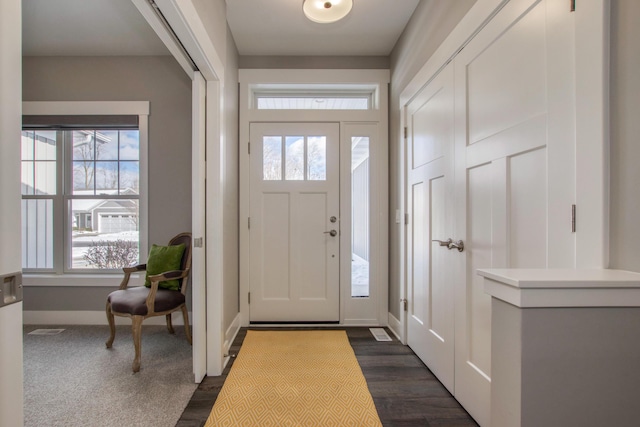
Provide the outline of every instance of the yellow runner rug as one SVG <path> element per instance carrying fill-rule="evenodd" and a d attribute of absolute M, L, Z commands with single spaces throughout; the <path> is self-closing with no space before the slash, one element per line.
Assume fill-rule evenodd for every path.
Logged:
<path fill-rule="evenodd" d="M 349 342 L 345 331 L 249 331 L 206 423 L 206 427 L 221 426 L 264 426 L 382 426 L 364 377 Z"/>

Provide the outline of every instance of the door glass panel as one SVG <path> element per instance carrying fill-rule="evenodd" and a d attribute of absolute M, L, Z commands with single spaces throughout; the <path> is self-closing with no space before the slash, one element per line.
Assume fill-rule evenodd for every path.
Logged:
<path fill-rule="evenodd" d="M 305 162 L 305 140 L 303 136 L 285 136 L 286 153 L 285 180 L 304 180 Z"/>
<path fill-rule="evenodd" d="M 263 180 L 282 180 L 282 137 L 278 136 L 263 136 Z"/>
<path fill-rule="evenodd" d="M 351 168 L 351 198 L 352 202 L 351 209 L 352 230 L 351 243 L 352 260 L 351 269 L 351 297 L 369 297 L 370 293 L 369 270 L 370 250 L 369 223 L 369 137 L 352 137 L 351 142 L 352 147 L 351 156 L 352 161 Z"/>
<path fill-rule="evenodd" d="M 309 136 L 307 142 L 307 152 L 308 180 L 326 180 L 327 159 L 326 158 L 326 136 Z"/>

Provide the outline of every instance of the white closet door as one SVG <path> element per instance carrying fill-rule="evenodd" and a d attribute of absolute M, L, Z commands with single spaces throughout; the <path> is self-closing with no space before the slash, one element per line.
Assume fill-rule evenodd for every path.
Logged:
<path fill-rule="evenodd" d="M 491 299 L 483 290 L 483 282 L 475 271 L 481 268 L 528 268 L 573 267 L 575 263 L 575 236 L 571 228 L 571 208 L 575 198 L 575 118 L 573 17 L 567 2 L 551 0 L 511 0 L 455 59 L 456 127 L 455 159 L 456 239 L 464 239 L 466 246 L 463 256 L 455 258 L 456 290 L 455 397 L 483 427 L 490 424 L 491 340 Z"/>
<path fill-rule="evenodd" d="M 407 343 L 447 388 L 453 393 L 454 379 L 454 308 L 453 257 L 461 256 L 457 250 L 452 251 L 433 240 L 443 241 L 453 237 L 453 153 L 454 141 L 453 66 L 448 66 L 408 105 L 407 114 L 408 191 L 407 196 L 409 220 L 407 231 L 407 282 L 408 290 Z"/>

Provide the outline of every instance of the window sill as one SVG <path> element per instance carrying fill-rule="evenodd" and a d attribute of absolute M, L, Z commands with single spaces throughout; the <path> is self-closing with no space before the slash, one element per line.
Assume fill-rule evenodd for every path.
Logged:
<path fill-rule="evenodd" d="M 23 286 L 42 287 L 46 286 L 63 287 L 118 287 L 123 278 L 123 274 L 90 274 L 86 273 L 82 274 L 45 274 L 27 273 L 23 275 Z M 145 274 L 132 274 L 130 278 L 129 285 L 134 286 L 142 285 L 144 282 Z"/>

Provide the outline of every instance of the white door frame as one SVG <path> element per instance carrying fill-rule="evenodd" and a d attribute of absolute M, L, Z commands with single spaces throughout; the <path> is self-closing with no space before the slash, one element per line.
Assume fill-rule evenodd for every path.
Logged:
<path fill-rule="evenodd" d="M 0 206 L 1 221 L 0 226 L 1 245 L 0 274 L 12 274 L 22 270 L 21 249 L 21 228 L 16 225 L 21 223 L 21 195 L 19 190 L 21 173 L 19 137 L 21 130 L 21 102 L 22 98 L 21 53 L 21 2 L 17 0 L 0 2 L 0 63 L 0 152 L 2 172 L 0 182 L 0 194 L 2 202 Z M 22 426 L 24 421 L 23 400 L 23 337 L 22 302 L 16 302 L 0 308 L 0 379 L 0 425 L 13 426 Z"/>
<path fill-rule="evenodd" d="M 249 231 L 246 223 L 249 216 L 250 174 L 250 163 L 247 144 L 249 140 L 249 122 L 340 122 L 341 142 L 345 135 L 344 130 L 352 124 L 377 124 L 378 152 L 372 155 L 376 159 L 371 175 L 371 187 L 377 192 L 375 201 L 372 200 L 372 212 L 371 241 L 377 242 L 375 252 L 379 282 L 371 301 L 375 300 L 375 305 L 368 316 L 351 315 L 344 303 L 344 293 L 341 285 L 341 310 L 340 323 L 346 325 L 388 325 L 388 282 L 387 278 L 388 260 L 387 250 L 388 236 L 388 149 L 388 110 L 387 106 L 389 75 L 389 70 L 279 70 L 241 69 L 239 73 L 240 89 L 240 285 L 240 304 L 241 326 L 249 326 L 249 304 L 248 299 L 249 287 Z M 295 85 L 299 86 L 322 84 L 337 90 L 353 87 L 374 89 L 373 110 L 259 110 L 253 107 L 253 89 L 258 85 L 263 88 L 272 85 Z M 343 179 L 340 190 L 342 195 L 345 191 Z M 341 150 L 341 164 L 344 156 Z"/>
<path fill-rule="evenodd" d="M 608 147 L 609 123 L 608 119 L 609 103 L 608 97 L 609 41 L 609 0 L 595 0 L 577 3 L 575 30 L 576 64 L 576 140 L 580 141 L 580 148 L 576 155 L 576 200 L 578 212 L 576 242 L 576 268 L 607 268 L 609 248 L 608 240 L 609 228 L 608 206 L 609 196 Z M 399 107 L 401 114 L 401 131 L 407 126 L 406 107 L 410 102 L 441 70 L 486 24 L 509 0 L 478 0 L 431 57 L 401 93 Z M 402 215 L 406 212 L 407 189 L 406 142 L 403 135 L 397 135 L 398 140 L 402 141 L 398 167 L 401 175 L 400 189 Z M 406 227 L 401 234 L 400 277 L 401 300 L 406 298 Z M 401 340 L 406 344 L 407 324 L 407 313 L 401 309 L 400 330 Z"/>
<path fill-rule="evenodd" d="M 193 178 L 199 180 L 192 190 L 201 195 L 206 176 L 206 187 L 204 204 L 198 202 L 193 206 L 194 232 L 194 238 L 203 238 L 202 247 L 194 247 L 194 253 L 200 250 L 205 252 L 204 259 L 208 268 L 197 275 L 205 280 L 192 280 L 194 344 L 194 371 L 197 383 L 201 380 L 204 365 L 208 376 L 220 376 L 228 358 L 224 356 L 225 352 L 223 316 L 223 280 L 222 275 L 223 253 L 222 235 L 223 227 L 223 209 L 222 202 L 223 186 L 222 173 L 223 169 L 224 123 L 222 94 L 224 90 L 224 63 L 194 5 L 191 1 L 167 0 L 155 0 L 166 20 L 195 65 L 191 74 L 189 64 L 176 49 L 167 45 L 190 78 L 201 81 L 194 85 L 194 103 L 200 103 L 203 90 L 205 95 L 204 110 L 193 119 L 194 139 L 193 156 L 201 155 L 204 148 L 206 155 L 206 163 L 199 156 L 199 167 Z M 202 227 L 203 212 L 206 224 Z M 162 30 L 151 24 L 157 32 Z M 167 43 L 166 36 L 160 38 Z"/>
<path fill-rule="evenodd" d="M 206 150 L 206 82 L 201 73 L 196 70 L 193 74 L 192 91 L 192 218 L 193 258 L 191 279 L 192 283 L 192 305 L 193 369 L 196 383 L 200 382 L 206 374 L 207 361 L 206 356 L 206 295 L 205 288 L 200 284 L 206 284 L 206 239 L 196 244 L 197 240 L 206 235 L 206 164 L 205 160 Z"/>

